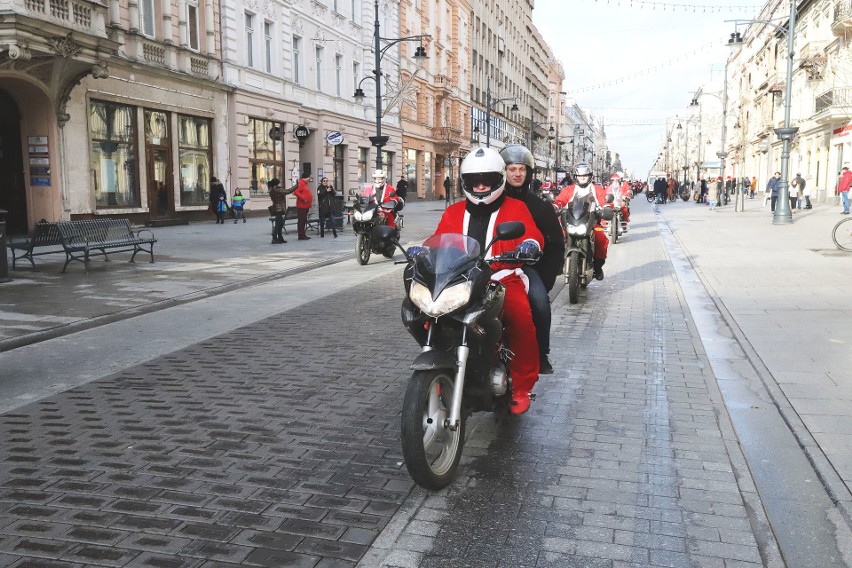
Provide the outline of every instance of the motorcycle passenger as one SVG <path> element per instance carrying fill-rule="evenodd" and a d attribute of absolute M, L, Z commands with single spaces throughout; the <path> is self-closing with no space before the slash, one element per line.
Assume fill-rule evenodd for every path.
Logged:
<path fill-rule="evenodd" d="M 544 239 L 544 244 L 541 259 L 534 265 L 525 265 L 523 269 L 529 280 L 529 300 L 536 329 L 536 333 L 540 355 L 540 374 L 551 374 L 553 369 L 548 357 L 550 344 L 551 308 L 548 293 L 554 286 L 557 276 L 561 274 L 565 247 L 564 237 L 561 226 L 552 206 L 534 194 L 530 187 L 535 165 L 534 158 L 529 149 L 520 144 L 509 144 L 499 152 L 506 165 L 506 194 L 510 197 L 523 201 L 526 205 Z"/>
<path fill-rule="evenodd" d="M 378 205 L 385 205 L 394 204 L 393 210 L 386 214 L 389 227 L 396 229 L 396 214 L 404 205 L 404 201 L 402 197 L 398 196 L 395 189 L 391 185 L 387 183 L 387 174 L 382 170 L 375 170 L 372 176 L 373 182 L 372 188 L 366 191 L 372 201 Z"/>
<path fill-rule="evenodd" d="M 497 224 L 509 221 L 519 221 L 525 224 L 525 233 L 521 238 L 509 241 L 496 241 L 486 254 L 486 258 L 515 251 L 520 257 L 532 256 L 541 249 L 544 239 L 528 209 L 524 203 L 505 195 L 505 164 L 497 151 L 491 148 L 477 148 L 466 156 L 459 167 L 465 199 L 447 207 L 436 229 L 435 235 L 450 233 L 463 234 L 478 241 L 483 248 L 494 238 Z M 513 414 L 521 414 L 529 410 L 530 394 L 539 376 L 539 351 L 536 339 L 536 331 L 527 294 L 529 280 L 517 264 L 493 263 L 493 278 L 505 286 L 504 317 L 508 347 L 514 354 L 509 364 L 512 381 L 512 403 L 509 410 Z"/>
<path fill-rule="evenodd" d="M 602 187 L 592 183 L 592 167 L 585 163 L 575 165 L 573 172 L 574 185 L 567 186 L 557 197 L 554 203 L 558 208 L 564 207 L 576 197 L 583 198 L 590 194 L 594 196 L 598 209 L 609 206 L 606 202 L 606 190 Z M 605 277 L 602 268 L 605 263 L 609 241 L 598 218 L 593 234 L 594 242 L 594 253 L 593 266 L 594 276 L 597 280 L 601 280 Z"/>

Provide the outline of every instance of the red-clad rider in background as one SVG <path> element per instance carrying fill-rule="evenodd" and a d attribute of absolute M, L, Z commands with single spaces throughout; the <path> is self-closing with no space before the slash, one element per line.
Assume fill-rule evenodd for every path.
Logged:
<path fill-rule="evenodd" d="M 375 203 L 380 205 L 393 203 L 395 206 L 392 211 L 388 212 L 386 216 L 389 226 L 396 229 L 395 219 L 397 211 L 401 210 L 404 205 L 404 201 L 396 192 L 392 185 L 387 184 L 387 174 L 382 170 L 375 170 L 372 177 L 373 181 L 372 187 L 368 187 L 363 193 L 364 197 L 369 197 Z"/>
<path fill-rule="evenodd" d="M 592 183 L 592 169 L 587 163 L 579 163 L 573 169 L 573 178 L 575 183 L 564 188 L 554 201 L 554 205 L 558 208 L 564 207 L 576 197 L 584 197 L 592 193 L 599 209 L 609 206 L 606 201 L 607 189 Z M 594 275 L 596 279 L 602 280 L 604 276 L 602 268 L 606 259 L 609 242 L 599 220 L 594 229 L 594 250 L 595 257 L 593 263 Z"/>
<path fill-rule="evenodd" d="M 620 174 L 617 172 L 612 174 L 610 184 L 607 188 L 607 193 L 614 195 L 614 201 L 613 206 L 621 209 L 622 221 L 621 232 L 627 232 L 629 220 L 629 211 L 628 204 L 631 197 L 632 199 L 632 191 L 629 182 L 623 180 Z"/>

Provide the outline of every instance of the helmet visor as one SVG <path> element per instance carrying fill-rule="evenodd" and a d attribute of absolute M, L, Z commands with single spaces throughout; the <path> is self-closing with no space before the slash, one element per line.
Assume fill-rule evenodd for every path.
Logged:
<path fill-rule="evenodd" d="M 503 183 L 503 175 L 499 172 L 486 172 L 482 173 L 473 173 L 463 174 L 464 187 L 469 191 L 471 191 L 480 186 L 486 186 L 490 189 L 494 189 L 500 187 Z"/>

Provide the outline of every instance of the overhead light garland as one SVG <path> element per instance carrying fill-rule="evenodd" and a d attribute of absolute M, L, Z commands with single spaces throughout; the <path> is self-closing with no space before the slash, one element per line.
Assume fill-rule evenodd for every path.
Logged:
<path fill-rule="evenodd" d="M 654 73 L 680 62 L 695 55 L 706 52 L 706 48 L 699 48 L 687 53 L 683 53 L 677 57 L 629 75 L 612 80 L 576 89 L 569 89 L 565 92 L 570 95 L 588 92 L 623 83 L 629 80 Z"/>
<path fill-rule="evenodd" d="M 667 11 L 673 12 L 678 11 L 698 13 L 715 13 L 749 11 L 755 10 L 755 4 L 747 5 L 722 5 L 724 6 L 702 4 L 680 3 L 663 2 L 643 0 L 596 0 L 594 2 L 608 5 L 612 4 L 621 7 Z"/>

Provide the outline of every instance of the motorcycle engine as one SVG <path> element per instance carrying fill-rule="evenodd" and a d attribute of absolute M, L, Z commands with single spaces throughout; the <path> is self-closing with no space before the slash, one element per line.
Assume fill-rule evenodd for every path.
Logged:
<path fill-rule="evenodd" d="M 505 395 L 508 389 L 508 373 L 503 361 L 497 363 L 497 366 L 491 371 L 490 380 L 493 394 L 496 396 L 500 396 Z"/>

